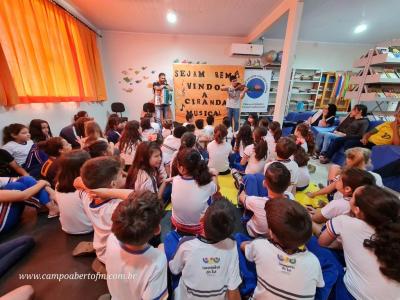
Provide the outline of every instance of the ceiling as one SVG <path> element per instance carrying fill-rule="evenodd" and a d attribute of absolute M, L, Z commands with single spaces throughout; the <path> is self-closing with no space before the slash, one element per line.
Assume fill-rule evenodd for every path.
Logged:
<path fill-rule="evenodd" d="M 280 0 L 67 0 L 73 6 L 85 17 L 98 28 L 102 30 L 109 30 L 148 33 L 166 33 L 204 35 L 245 36 L 277 5 L 282 1 Z M 178 20 L 176 24 L 170 24 L 166 22 L 166 12 L 172 8 L 177 14 Z"/>
<path fill-rule="evenodd" d="M 102 30 L 109 30 L 148 33 L 237 36 L 245 36 L 283 0 L 111 0 L 66 0 L 79 12 L 97 27 Z M 400 0 L 304 0 L 304 6 L 299 35 L 299 40 L 326 42 L 361 43 L 374 43 L 400 37 L 400 20 L 399 16 L 400 8 Z M 287 21 L 287 15 L 278 21 L 264 34 L 264 38 L 283 38 Z M 178 22 L 174 25 L 166 23 L 165 16 L 169 9 L 173 9 L 178 15 Z M 354 28 L 363 21 L 369 28 L 364 32 L 357 35 L 353 33 Z"/>
<path fill-rule="evenodd" d="M 308 41 L 330 42 L 351 43 L 375 43 L 400 37 L 400 20 L 399 16 L 400 8 L 400 0 L 304 0 L 303 15 L 301 21 L 299 36 L 299 40 Z M 287 20 L 287 16 L 282 18 L 271 27 L 264 35 L 265 38 L 275 38 L 279 39 L 284 37 Z M 353 33 L 354 28 L 361 23 L 365 23 L 369 28 L 362 33 L 358 34 Z"/>

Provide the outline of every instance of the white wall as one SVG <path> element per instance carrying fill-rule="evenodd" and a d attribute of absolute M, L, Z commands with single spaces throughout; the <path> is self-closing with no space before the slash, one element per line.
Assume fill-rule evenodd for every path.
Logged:
<path fill-rule="evenodd" d="M 241 38 L 231 37 L 196 36 L 145 34 L 105 31 L 99 45 L 101 50 L 108 97 L 107 101 L 100 103 L 59 103 L 18 105 L 10 109 L 0 108 L 0 129 L 10 123 L 17 122 L 27 124 L 34 118 L 41 118 L 46 120 L 50 123 L 53 133 L 58 134 L 61 128 L 70 123 L 73 115 L 79 110 L 86 110 L 104 127 L 107 114 L 111 112 L 109 103 L 117 101 L 125 103 L 127 111 L 124 115 L 130 118 L 138 118 L 140 114 L 142 105 L 152 97 L 152 91 L 146 84 L 155 81 L 159 72 L 166 72 L 167 80 L 172 83 L 172 64 L 175 59 L 197 61 L 205 61 L 209 64 L 244 64 L 245 58 L 239 57 L 229 57 L 229 50 L 230 44 L 236 42 L 244 42 Z M 369 49 L 373 45 L 356 45 L 298 42 L 295 67 L 315 68 L 321 68 L 328 71 L 351 69 L 353 60 Z M 142 82 L 129 85 L 124 83 L 122 71 L 132 67 L 131 73 L 136 70 L 140 70 L 140 73 L 131 77 L 142 80 Z M 282 40 L 264 40 L 265 50 L 280 50 L 282 46 Z M 128 93 L 121 89 L 133 87 L 133 93 Z M 146 65 L 146 71 L 140 69 Z M 144 80 L 143 75 L 150 78 Z M 151 74 L 152 69 L 155 73 Z"/>

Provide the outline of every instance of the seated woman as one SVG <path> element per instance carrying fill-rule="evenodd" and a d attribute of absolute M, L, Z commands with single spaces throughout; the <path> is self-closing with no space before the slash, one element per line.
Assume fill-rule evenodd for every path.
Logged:
<path fill-rule="evenodd" d="M 119 129 L 121 125 L 121 123 L 125 123 L 125 121 L 121 118 L 117 116 L 110 116 L 107 123 L 105 131 L 105 135 L 108 141 L 113 143 L 116 144 L 121 136 Z"/>
<path fill-rule="evenodd" d="M 28 176 L 18 178 L 14 182 L 12 178 L 2 177 L 0 179 L 0 216 L 6 216 L 0 219 L 0 234 L 8 231 L 15 227 L 19 222 L 24 209 L 25 205 L 30 205 L 39 208 L 43 205 L 47 207 L 49 210 L 48 218 L 58 217 L 59 212 L 57 206 L 50 197 L 54 197 L 54 191 L 50 188 L 50 184 L 46 181 L 42 180 L 37 181 L 33 178 Z"/>
<path fill-rule="evenodd" d="M 337 108 L 335 104 L 328 104 L 328 106 L 326 106 L 322 109 L 318 110 L 315 114 L 304 122 L 312 126 L 325 127 L 329 127 L 334 126 L 335 119 L 337 110 Z"/>
<path fill-rule="evenodd" d="M 73 149 L 79 149 L 81 146 L 78 140 L 80 137 L 84 137 L 85 136 L 84 125 L 87 121 L 90 121 L 94 119 L 88 117 L 86 112 L 85 111 L 86 116 L 82 114 L 83 116 L 78 117 L 79 112 L 74 118 L 74 122 L 70 125 L 67 126 L 62 129 L 60 133 L 60 137 L 64 138 L 68 143 L 70 143 Z"/>

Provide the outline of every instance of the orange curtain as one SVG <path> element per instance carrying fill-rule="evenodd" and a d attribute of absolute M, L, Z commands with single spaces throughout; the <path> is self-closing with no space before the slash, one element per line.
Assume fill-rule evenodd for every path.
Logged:
<path fill-rule="evenodd" d="M 0 46 L 0 105 L 7 106 L 14 105 L 18 103 L 19 102 L 17 92 L 10 72 L 8 66 L 7 62 L 2 49 L 1 44 Z"/>
<path fill-rule="evenodd" d="M 19 97 L 19 103 L 48 102 L 77 101 L 101 101 L 106 99 L 105 86 L 99 52 L 97 48 L 96 34 L 62 9 L 48 0 L 0 0 L 0 41 Z"/>

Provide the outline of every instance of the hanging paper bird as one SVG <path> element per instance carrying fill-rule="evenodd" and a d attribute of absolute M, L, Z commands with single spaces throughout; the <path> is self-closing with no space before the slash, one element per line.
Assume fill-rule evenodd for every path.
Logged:
<path fill-rule="evenodd" d="M 200 64 L 200 61 L 197 61 L 196 64 Z"/>
<path fill-rule="evenodd" d="M 207 64 L 207 62 L 205 61 L 203 62 L 201 63 L 203 64 Z"/>
<path fill-rule="evenodd" d="M 135 81 L 137 84 L 141 82 L 143 80 L 137 80 Z"/>
<path fill-rule="evenodd" d="M 140 71 L 139 70 L 135 70 L 134 72 L 136 75 L 140 73 Z"/>
<path fill-rule="evenodd" d="M 187 63 L 187 60 L 186 59 L 181 62 L 182 63 L 184 64 Z"/>
<path fill-rule="evenodd" d="M 134 90 L 131 88 L 125 89 L 124 87 L 123 91 L 130 93 Z"/>
<path fill-rule="evenodd" d="M 125 70 L 124 69 L 121 73 L 124 75 L 128 75 L 128 72 Z"/>
<path fill-rule="evenodd" d="M 147 66 L 143 66 L 142 69 L 142 70 L 146 70 L 147 68 Z"/>
<path fill-rule="evenodd" d="M 179 59 L 176 59 L 172 62 L 175 63 L 179 63 Z"/>
<path fill-rule="evenodd" d="M 149 77 L 147 76 L 143 76 L 144 81 L 145 80 L 149 79 Z"/>
<path fill-rule="evenodd" d="M 124 77 L 123 80 L 128 83 L 132 81 L 132 78 L 126 77 Z"/>
<path fill-rule="evenodd" d="M 189 61 L 186 63 L 191 64 L 192 64 L 192 61 Z"/>
<path fill-rule="evenodd" d="M 155 72 L 155 70 L 152 70 L 151 73 L 154 74 Z"/>

